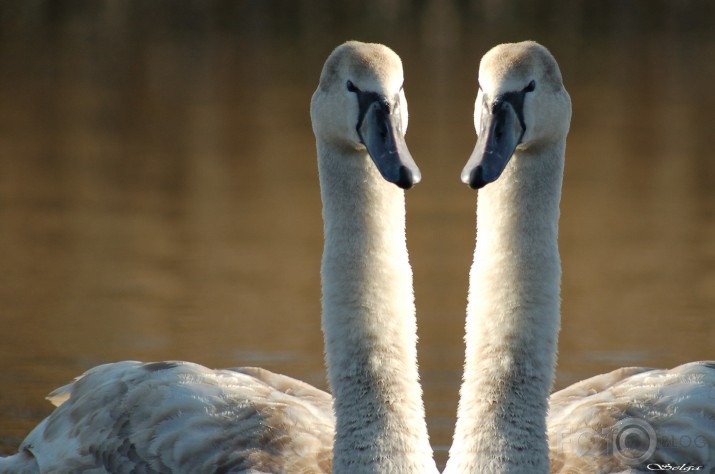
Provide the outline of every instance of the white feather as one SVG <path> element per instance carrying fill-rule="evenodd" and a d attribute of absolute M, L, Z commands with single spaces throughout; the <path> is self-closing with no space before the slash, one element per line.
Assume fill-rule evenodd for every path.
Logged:
<path fill-rule="evenodd" d="M 534 80 L 535 88 L 526 94 L 522 113 L 526 132 L 499 179 L 478 191 L 476 246 L 470 280 L 466 328 L 466 358 L 464 380 L 460 393 L 458 420 L 446 472 L 451 474 L 471 472 L 490 473 L 580 473 L 649 472 L 648 464 L 699 465 L 711 470 L 715 465 L 715 365 L 706 362 L 687 364 L 665 372 L 631 367 L 580 382 L 549 397 L 553 383 L 560 318 L 560 265 L 557 235 L 566 138 L 571 118 L 570 98 L 564 88 L 557 63 L 546 49 L 533 42 L 499 45 L 488 52 L 481 61 L 479 74 L 480 90 L 475 109 L 475 125 L 479 132 L 483 97 L 522 91 Z"/>

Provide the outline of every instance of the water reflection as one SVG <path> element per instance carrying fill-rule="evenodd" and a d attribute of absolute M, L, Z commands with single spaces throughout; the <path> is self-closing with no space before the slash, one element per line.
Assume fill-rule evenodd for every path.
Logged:
<path fill-rule="evenodd" d="M 563 314 L 557 386 L 624 365 L 670 366 L 692 359 L 713 358 L 715 286 L 715 172 L 707 141 L 715 103 L 712 22 L 715 8 L 708 2 L 435 2 L 408 3 L 383 0 L 364 4 L 327 2 L 82 2 L 71 5 L 39 0 L 14 8 L 0 4 L 0 217 L 0 323 L 6 336 L 0 349 L 0 452 L 12 452 L 22 438 L 50 409 L 43 396 L 92 365 L 118 359 L 187 359 L 215 367 L 261 365 L 325 387 L 319 317 L 320 203 L 308 104 L 324 59 L 334 46 L 351 37 L 388 43 L 404 58 L 410 114 L 409 145 L 426 179 L 408 194 L 408 239 L 414 267 L 420 338 L 419 354 L 431 436 L 436 447 L 450 445 L 463 354 L 462 333 L 468 269 L 473 247 L 475 194 L 458 182 L 458 173 L 473 146 L 472 111 L 478 60 L 488 47 L 501 41 L 534 38 L 549 46 L 559 60 L 574 104 L 562 208 Z"/>

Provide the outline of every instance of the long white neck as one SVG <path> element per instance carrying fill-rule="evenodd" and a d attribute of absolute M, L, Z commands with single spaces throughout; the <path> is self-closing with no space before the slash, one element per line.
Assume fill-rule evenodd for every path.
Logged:
<path fill-rule="evenodd" d="M 549 147 L 517 151 L 500 178 L 479 191 L 477 207 L 477 240 L 471 272 L 466 325 L 466 357 L 464 379 L 461 389 L 457 424 L 446 473 L 545 473 L 549 472 L 546 417 L 556 360 L 558 334 L 560 322 L 560 263 L 557 241 L 559 211 L 565 143 L 557 143 Z"/>
<path fill-rule="evenodd" d="M 416 357 L 416 326 L 412 279 L 405 239 L 405 215 L 404 192 L 381 177 L 365 151 L 337 148 L 318 141 L 318 157 L 323 211 L 325 244 L 322 265 L 322 318 L 329 383 L 333 392 L 336 421 L 333 468 L 334 473 L 390 472 L 419 473 L 436 471 L 428 438 Z"/>

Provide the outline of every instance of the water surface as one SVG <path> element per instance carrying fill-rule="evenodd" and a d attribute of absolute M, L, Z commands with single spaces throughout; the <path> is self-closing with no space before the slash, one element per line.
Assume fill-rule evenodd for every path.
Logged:
<path fill-rule="evenodd" d="M 697 359 L 715 358 L 715 166 L 710 143 L 715 114 L 713 6 L 706 2 L 540 2 L 423 2 L 415 6 L 384 0 L 363 5 L 323 2 L 116 2 L 0 4 L 0 328 L 0 453 L 10 453 L 51 408 L 43 396 L 93 365 L 111 361 L 183 359 L 214 367 L 260 365 L 326 388 L 319 321 L 319 272 L 322 232 L 314 143 L 307 108 L 323 62 L 333 47 L 347 39 L 374 40 L 390 45 L 403 57 L 410 114 L 408 144 L 422 170 L 424 181 L 408 194 L 408 243 L 414 268 L 420 342 L 419 354 L 430 433 L 441 460 L 452 435 L 463 356 L 463 327 L 468 273 L 474 241 L 476 194 L 458 181 L 459 173 L 475 142 L 471 119 L 479 58 L 495 43 L 533 38 L 548 46 L 558 59 L 574 105 L 563 193 L 560 238 L 563 267 L 563 313 L 557 387 L 625 365 L 670 366 Z"/>

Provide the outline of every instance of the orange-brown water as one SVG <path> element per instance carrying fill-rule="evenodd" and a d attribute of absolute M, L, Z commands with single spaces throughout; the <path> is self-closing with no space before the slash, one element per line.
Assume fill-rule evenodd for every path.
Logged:
<path fill-rule="evenodd" d="M 459 173 L 475 142 L 471 119 L 479 58 L 492 44 L 534 38 L 550 48 L 559 61 L 574 107 L 563 192 L 560 242 L 563 266 L 563 312 L 557 387 L 624 365 L 671 366 L 690 360 L 715 358 L 715 166 L 710 143 L 715 114 L 713 6 L 705 2 L 541 2 L 424 2 L 416 7 L 393 1 L 337 4 L 325 2 L 89 2 L 69 8 L 53 2 L 0 3 L 0 426 L 0 453 L 9 453 L 52 408 L 42 397 L 90 367 L 107 361 L 185 359 L 213 367 L 259 365 L 325 387 L 319 315 L 319 270 L 322 230 L 314 144 L 307 108 L 323 62 L 333 47 L 347 39 L 375 40 L 392 46 L 403 57 L 410 114 L 408 144 L 423 173 L 423 182 L 408 194 L 408 243 L 414 268 L 420 342 L 419 355 L 431 438 L 443 461 L 454 423 L 463 354 L 462 338 L 468 274 L 474 240 L 475 193 L 459 183 Z"/>

